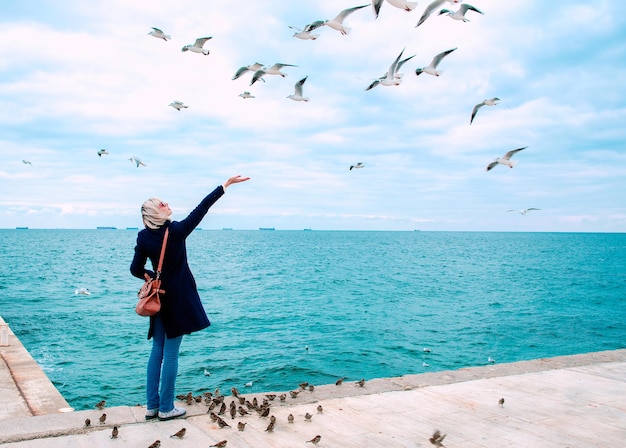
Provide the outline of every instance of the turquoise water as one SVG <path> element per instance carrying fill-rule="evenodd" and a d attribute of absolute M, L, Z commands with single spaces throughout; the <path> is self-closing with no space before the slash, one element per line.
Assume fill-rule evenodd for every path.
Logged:
<path fill-rule="evenodd" d="M 183 339 L 177 393 L 236 388 L 250 392 L 291 390 L 304 380 L 317 385 L 332 383 L 342 375 L 351 380 L 396 376 L 487 364 L 488 357 L 505 362 L 626 347 L 626 234 L 312 231 L 239 231 L 203 230 L 194 232 L 188 240 L 189 261 L 213 326 Z M 135 296 L 141 282 L 129 274 L 137 230 L 0 230 L 0 313 L 70 404 L 77 409 L 90 409 L 102 398 L 111 406 L 144 403 L 144 372 L 151 343 L 146 340 L 147 320 L 134 314 Z M 88 288 L 92 295 L 75 295 L 76 288 Z"/>

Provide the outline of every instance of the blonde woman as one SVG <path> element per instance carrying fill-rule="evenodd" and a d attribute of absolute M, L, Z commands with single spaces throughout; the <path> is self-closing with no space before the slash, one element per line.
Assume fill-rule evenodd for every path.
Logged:
<path fill-rule="evenodd" d="M 171 220 L 172 211 L 167 203 L 157 198 L 152 198 L 145 201 L 141 208 L 142 217 L 145 228 L 138 233 L 134 256 L 130 268 L 131 274 L 143 280 L 145 275 L 154 277 L 159 258 L 165 230 L 169 230 L 161 276 L 161 286 L 165 293 L 161 298 L 161 311 L 150 318 L 148 338 L 153 340 L 152 348 L 147 367 L 147 380 L 146 384 L 147 406 L 146 419 L 170 420 L 185 415 L 185 409 L 174 407 L 175 385 L 178 368 L 178 357 L 183 335 L 207 328 L 210 322 L 203 307 L 196 287 L 196 283 L 187 261 L 186 239 L 202 220 L 212 205 L 223 195 L 227 187 L 250 179 L 238 175 L 230 178 L 206 196 L 194 210 L 184 219 L 180 221 Z M 148 258 L 152 265 L 152 269 L 145 269 Z"/>

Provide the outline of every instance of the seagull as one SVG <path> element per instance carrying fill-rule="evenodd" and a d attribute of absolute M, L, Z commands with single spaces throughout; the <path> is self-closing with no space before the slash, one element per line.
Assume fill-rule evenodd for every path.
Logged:
<path fill-rule="evenodd" d="M 528 147 L 523 147 L 521 148 L 515 149 L 507 152 L 503 157 L 497 158 L 486 167 L 486 171 L 489 171 L 499 164 L 505 165 L 512 169 L 516 162 L 510 160 L 512 156 L 518 152 L 523 150 Z"/>
<path fill-rule="evenodd" d="M 141 161 L 142 160 L 135 156 L 132 157 L 127 160 L 129 160 L 133 163 L 138 167 L 141 165 L 142 166 L 146 166 L 146 164 Z"/>
<path fill-rule="evenodd" d="M 148 35 L 152 35 L 156 38 L 162 39 L 166 41 L 171 40 L 171 36 L 164 33 L 161 29 L 154 27 L 152 27 L 152 31 L 148 33 Z"/>
<path fill-rule="evenodd" d="M 423 362 L 422 366 L 424 367 L 428 367 L 431 365 L 425 362 Z"/>
<path fill-rule="evenodd" d="M 252 85 L 266 74 L 271 75 L 279 75 L 283 78 L 287 75 L 281 72 L 281 68 L 289 66 L 290 67 L 296 67 L 295 65 L 289 64 L 280 63 L 276 63 L 269 67 L 265 67 L 256 71 L 253 76 L 250 85 Z"/>
<path fill-rule="evenodd" d="M 402 74 L 398 73 L 398 71 L 402 65 L 415 56 L 415 55 L 409 57 L 402 60 L 399 59 L 403 56 L 404 48 L 398 56 L 390 66 L 388 70 L 384 75 L 379 78 L 375 80 L 365 89 L 366 91 L 370 90 L 380 84 L 386 86 L 395 86 L 399 85 L 402 81 Z"/>
<path fill-rule="evenodd" d="M 183 102 L 179 101 L 174 101 L 168 105 L 178 110 L 179 111 L 184 108 L 188 108 L 188 105 L 185 105 Z"/>
<path fill-rule="evenodd" d="M 435 9 L 439 8 L 443 4 L 447 1 L 454 4 L 459 3 L 459 0 L 434 0 L 427 6 L 422 15 L 416 27 L 418 27 L 422 24 L 431 16 Z"/>
<path fill-rule="evenodd" d="M 476 104 L 473 109 L 471 114 L 470 125 L 471 125 L 475 117 L 478 110 L 482 107 L 486 105 L 487 106 L 495 106 L 500 99 L 496 97 L 494 97 L 490 99 L 485 99 L 480 103 Z"/>
<path fill-rule="evenodd" d="M 103 155 L 107 155 L 110 153 L 105 149 L 100 149 L 97 153 L 100 158 Z"/>
<path fill-rule="evenodd" d="M 211 374 L 209 370 L 205 368 L 204 371 L 204 376 L 210 376 Z"/>
<path fill-rule="evenodd" d="M 248 91 L 244 91 L 244 92 L 238 95 L 238 96 L 244 98 L 242 99 L 255 98 L 255 96 L 251 95 L 252 94 Z"/>
<path fill-rule="evenodd" d="M 303 96 L 303 85 L 307 79 L 308 77 L 309 76 L 305 76 L 304 78 L 295 83 L 294 88 L 294 94 L 289 95 L 286 97 L 295 101 L 301 101 L 308 102 L 309 98 Z"/>
<path fill-rule="evenodd" d="M 455 48 L 442 52 L 435 56 L 431 62 L 429 66 L 421 68 L 417 68 L 415 72 L 418 77 L 422 73 L 430 74 L 436 76 L 440 76 L 443 72 L 437 70 L 437 67 L 443 58 L 451 53 L 457 49 L 456 46 Z"/>
<path fill-rule="evenodd" d="M 405 11 L 409 12 L 415 9 L 418 3 L 416 2 L 412 2 L 404 0 L 387 0 L 388 3 L 400 9 L 404 9 Z M 372 5 L 375 17 L 378 18 L 379 12 L 381 7 L 384 0 L 373 0 Z"/>
<path fill-rule="evenodd" d="M 351 165 L 349 168 L 349 170 L 356 169 L 364 168 L 365 164 L 366 163 L 360 162 L 359 162 L 354 165 Z"/>
<path fill-rule="evenodd" d="M 379 78 L 374 80 L 365 90 L 371 90 L 379 84 L 387 85 L 391 86 L 395 86 L 399 85 L 402 81 L 402 73 L 398 73 L 398 70 L 408 61 L 414 58 L 416 56 L 414 55 L 407 58 L 403 59 L 396 64 L 394 60 L 395 67 L 393 75 L 394 81 L 385 81 L 389 76 L 389 72 L 385 73 L 384 75 Z"/>
<path fill-rule="evenodd" d="M 288 27 L 296 32 L 292 36 L 304 40 L 316 40 L 319 36 L 319 34 L 312 34 L 312 31 L 318 26 L 313 27 L 315 23 L 306 25 L 304 29 L 299 28 L 294 26 L 290 26 Z M 317 21 L 320 22 L 325 23 L 322 21 Z"/>
<path fill-rule="evenodd" d="M 518 212 L 522 215 L 526 215 L 528 211 L 537 210 L 542 210 L 538 208 L 526 208 L 528 209 L 518 210 L 507 210 L 507 212 Z"/>
<path fill-rule="evenodd" d="M 82 288 L 79 288 L 75 289 L 75 295 L 91 295 L 91 293 L 88 288 L 80 287 Z"/>
<path fill-rule="evenodd" d="M 324 25 L 325 25 L 340 32 L 342 35 L 346 35 L 351 32 L 351 28 L 344 25 L 343 24 L 344 19 L 355 11 L 362 8 L 369 6 L 367 5 L 358 6 L 342 10 L 334 19 L 324 21 Z"/>
<path fill-rule="evenodd" d="M 495 363 L 495 359 L 493 359 L 490 355 L 488 358 L 488 363 Z"/>
<path fill-rule="evenodd" d="M 207 40 L 212 39 L 212 37 L 203 37 L 201 38 L 197 38 L 194 44 L 189 44 L 184 46 L 181 50 L 182 52 L 191 51 L 196 53 L 200 53 L 206 55 L 207 55 L 211 52 L 207 49 L 204 49 L 203 46 Z"/>
<path fill-rule="evenodd" d="M 243 386 L 248 387 L 252 387 L 253 383 L 253 381 L 250 381 L 244 384 L 246 385 Z"/>
<path fill-rule="evenodd" d="M 26 160 L 22 160 L 23 163 L 29 165 L 33 166 L 32 165 L 32 163 L 30 161 Z"/>
<path fill-rule="evenodd" d="M 470 10 L 477 12 L 481 14 L 485 14 L 475 7 L 469 4 L 462 4 L 457 11 L 451 11 L 447 9 L 442 9 L 439 13 L 439 15 L 446 14 L 453 19 L 458 20 L 465 22 L 469 22 L 469 19 L 465 18 L 465 13 Z"/>
<path fill-rule="evenodd" d="M 244 74 L 249 71 L 253 72 L 253 73 L 259 70 L 263 67 L 263 64 L 256 62 L 255 63 L 245 66 L 240 67 L 232 78 L 232 80 L 235 80 L 239 78 Z"/>

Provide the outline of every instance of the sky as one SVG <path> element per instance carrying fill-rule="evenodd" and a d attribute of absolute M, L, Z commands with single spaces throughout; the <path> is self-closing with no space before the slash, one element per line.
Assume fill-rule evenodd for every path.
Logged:
<path fill-rule="evenodd" d="M 153 196 L 171 204 L 174 219 L 183 219 L 206 195 L 232 175 L 250 176 L 250 181 L 231 186 L 200 225 L 204 229 L 273 227 L 279 230 L 357 230 L 625 232 L 626 222 L 626 16 L 615 13 L 615 2 L 600 0 L 470 0 L 483 14 L 467 11 L 468 23 L 435 13 L 417 28 L 416 24 L 429 2 L 421 0 L 412 12 L 383 3 L 378 19 L 369 4 L 345 0 L 199 0 L 161 1 L 6 0 L 0 6 L 0 228 L 94 228 L 98 226 L 141 227 L 140 205 Z M 293 28 L 335 17 L 341 10 L 367 4 L 344 19 L 351 32 L 344 35 L 326 25 L 314 31 L 316 41 L 293 38 Z M 251 86 L 251 72 L 232 81 L 237 68 L 257 62 L 293 64 L 282 69 L 286 76 L 267 75 Z M 365 91 L 372 81 L 384 75 L 399 54 L 414 56 L 401 67 L 402 81 L 398 86 L 381 86 Z M 514 169 L 501 164 L 488 172 L 485 166 L 511 149 L 520 148 Z M 457 48 L 438 64 L 442 75 L 415 74 L 440 52 Z M 180 50 L 207 35 L 209 56 Z M 288 99 L 297 81 L 304 78 L 305 103 Z M 472 107 L 492 96 L 500 98 L 498 105 L 481 107 L 470 126 Z M 153 26 L 172 36 L 168 42 L 148 34 Z M 179 111 L 168 105 L 177 99 L 189 106 Z M 139 157 L 147 166 L 135 167 L 130 158 Z M 238 96 L 248 90 L 255 98 Z M 348 169 L 360 161 L 363 169 Z M 524 214 L 512 210 L 537 209 Z M 110 154 L 98 157 L 101 148 Z"/>

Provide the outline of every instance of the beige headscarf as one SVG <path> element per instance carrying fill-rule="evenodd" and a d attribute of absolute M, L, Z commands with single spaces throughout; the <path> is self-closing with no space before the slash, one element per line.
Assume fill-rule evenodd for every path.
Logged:
<path fill-rule="evenodd" d="M 154 230 L 160 228 L 170 217 L 165 208 L 159 205 L 163 202 L 157 198 L 150 198 L 143 203 L 141 210 L 143 222 L 146 227 Z"/>

